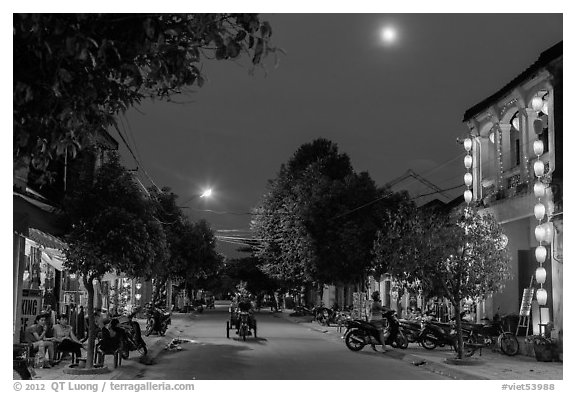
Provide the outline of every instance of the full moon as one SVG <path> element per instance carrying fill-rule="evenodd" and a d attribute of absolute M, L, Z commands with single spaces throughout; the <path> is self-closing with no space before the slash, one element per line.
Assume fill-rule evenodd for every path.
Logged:
<path fill-rule="evenodd" d="M 382 40 L 386 43 L 392 43 L 396 41 L 396 36 L 397 34 L 395 29 L 391 27 L 384 27 L 381 32 L 381 36 Z"/>

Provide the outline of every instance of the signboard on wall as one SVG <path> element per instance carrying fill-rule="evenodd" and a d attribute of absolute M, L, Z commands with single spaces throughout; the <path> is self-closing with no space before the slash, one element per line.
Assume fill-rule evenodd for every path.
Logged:
<path fill-rule="evenodd" d="M 532 288 L 525 288 L 523 292 L 522 300 L 520 308 L 519 316 L 522 317 L 528 317 L 530 314 L 531 309 L 531 305 L 534 294 L 534 288 L 530 287 Z"/>

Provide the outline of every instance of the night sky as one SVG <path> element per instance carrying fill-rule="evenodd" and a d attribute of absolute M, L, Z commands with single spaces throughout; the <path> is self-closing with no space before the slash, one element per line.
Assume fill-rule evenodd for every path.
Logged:
<path fill-rule="evenodd" d="M 367 171 L 380 187 L 411 168 L 444 190 L 463 183 L 463 148 L 455 140 L 468 132 L 462 120 L 465 111 L 494 93 L 532 64 L 543 51 L 562 40 L 563 18 L 561 14 L 372 14 L 263 14 L 263 19 L 271 22 L 273 44 L 285 50 L 276 68 L 273 57 L 267 60 L 267 73 L 259 69 L 251 76 L 248 62 L 208 61 L 203 66 L 209 81 L 200 89 L 174 100 L 180 103 L 147 102 L 123 117 L 123 128 L 140 162 L 139 178 L 146 186 L 151 184 L 148 175 L 158 187 L 168 186 L 185 201 L 209 186 L 215 191 L 211 200 L 193 199 L 188 205 L 191 219 L 206 218 L 215 230 L 246 231 L 249 227 L 250 209 L 257 205 L 268 183 L 300 145 L 322 137 L 337 143 L 340 151 L 348 154 L 356 171 Z M 394 43 L 386 45 L 380 37 L 384 26 L 394 26 L 398 36 Z M 220 243 L 220 250 L 229 256 L 237 256 L 234 245 Z M 124 164 L 131 169 L 138 166 L 123 147 Z M 247 232 L 229 232 L 247 237 Z"/>

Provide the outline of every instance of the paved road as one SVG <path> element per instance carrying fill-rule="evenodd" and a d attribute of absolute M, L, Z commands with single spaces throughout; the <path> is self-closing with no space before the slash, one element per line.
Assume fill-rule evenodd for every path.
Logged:
<path fill-rule="evenodd" d="M 216 310 L 208 310 L 196 316 L 176 315 L 174 323 L 182 338 L 189 339 L 193 342 L 182 344 L 182 351 L 164 351 L 157 360 L 157 364 L 147 368 L 137 377 L 142 379 L 183 380 L 261 380 L 282 379 L 286 380 L 339 379 L 353 380 L 358 379 L 366 380 L 379 379 L 415 380 L 446 379 L 441 376 L 374 352 L 369 349 L 356 353 L 349 351 L 341 340 L 287 320 L 277 315 L 264 311 L 256 314 L 258 321 L 258 339 L 250 338 L 245 342 L 238 339 L 234 331 L 230 331 L 230 339 L 226 338 L 226 321 L 228 317 L 227 307 L 217 306 Z"/>

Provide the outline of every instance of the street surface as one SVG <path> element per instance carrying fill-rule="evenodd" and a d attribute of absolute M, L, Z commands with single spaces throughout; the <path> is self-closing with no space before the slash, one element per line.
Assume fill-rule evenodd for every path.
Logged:
<path fill-rule="evenodd" d="M 206 310 L 201 314 L 174 314 L 173 324 L 181 338 L 189 339 L 193 341 L 181 344 L 182 351 L 163 351 L 154 366 L 148 366 L 137 378 L 156 380 L 267 380 L 273 379 L 298 380 L 329 379 L 360 380 L 380 379 L 385 380 L 441 380 L 446 378 L 372 351 L 369 347 L 358 353 L 349 351 L 342 340 L 287 320 L 266 310 L 255 313 L 258 323 L 258 338 L 249 337 L 245 342 L 236 337 L 235 330 L 230 330 L 230 338 L 226 339 L 226 322 L 229 317 L 228 306 L 218 305 L 212 310 Z"/>

